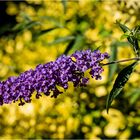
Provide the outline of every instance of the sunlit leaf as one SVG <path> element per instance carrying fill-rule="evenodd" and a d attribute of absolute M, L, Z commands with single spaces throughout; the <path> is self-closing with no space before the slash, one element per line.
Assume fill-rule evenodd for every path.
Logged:
<path fill-rule="evenodd" d="M 106 105 L 107 113 L 108 111 L 110 106 L 113 100 L 119 95 L 122 90 L 124 86 L 128 80 L 134 68 L 137 63 L 138 62 L 135 62 L 130 65 L 124 68 L 118 75 L 116 79 L 112 89 L 108 97 Z"/>

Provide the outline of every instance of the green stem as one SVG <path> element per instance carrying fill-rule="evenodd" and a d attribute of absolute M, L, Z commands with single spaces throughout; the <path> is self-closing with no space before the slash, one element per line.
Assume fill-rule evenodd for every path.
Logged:
<path fill-rule="evenodd" d="M 137 58 L 132 58 L 121 60 L 114 61 L 103 64 L 100 64 L 103 66 L 117 63 L 130 61 L 135 60 L 139 61 L 140 59 L 140 57 L 135 57 Z"/>

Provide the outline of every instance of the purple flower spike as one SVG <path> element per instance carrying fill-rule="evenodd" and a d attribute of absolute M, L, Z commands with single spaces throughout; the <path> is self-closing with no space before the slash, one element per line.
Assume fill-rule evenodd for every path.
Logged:
<path fill-rule="evenodd" d="M 67 56 L 63 55 L 56 59 L 56 61 L 47 63 L 43 65 L 44 64 L 40 64 L 33 70 L 31 69 L 22 73 L 17 77 L 11 77 L 9 78 L 5 81 L 0 82 L 0 105 L 7 104 L 12 103 L 10 102 L 20 101 L 19 105 L 24 105 L 25 101 L 27 103 L 31 102 L 31 97 L 35 90 L 36 92 L 36 97 L 37 99 L 42 96 L 42 92 L 43 93 L 47 96 L 51 95 L 49 96 L 56 98 L 58 95 L 64 93 L 61 91 L 59 91 L 59 87 L 61 87 L 65 90 L 68 89 L 68 82 L 72 82 L 75 87 L 80 86 L 85 86 L 88 82 L 89 78 L 88 78 L 84 76 L 84 72 L 89 69 L 90 69 L 90 73 L 91 77 L 97 79 L 95 80 L 101 79 L 101 75 L 100 75 L 103 71 L 103 69 L 100 64 L 101 61 L 109 57 L 110 56 L 106 53 L 101 54 L 99 50 L 92 51 L 90 50 L 86 50 L 84 51 L 77 51 L 73 54 L 69 56 Z"/>

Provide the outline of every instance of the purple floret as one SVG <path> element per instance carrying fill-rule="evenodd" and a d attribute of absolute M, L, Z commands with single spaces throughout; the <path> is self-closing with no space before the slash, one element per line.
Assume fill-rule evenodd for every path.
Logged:
<path fill-rule="evenodd" d="M 74 87 L 81 86 L 86 86 L 88 82 L 89 78 L 88 78 L 84 76 L 84 72 L 90 69 L 90 73 L 91 77 L 97 79 L 95 80 L 101 79 L 101 75 L 100 75 L 103 71 L 103 69 L 100 64 L 101 61 L 109 57 L 110 56 L 106 53 L 102 53 L 98 50 L 93 51 L 89 50 L 84 50 L 86 51 L 77 51 L 73 54 L 69 56 L 63 55 L 56 59 L 56 61 L 47 63 L 45 64 L 40 64 L 33 70 L 31 69 L 22 73 L 17 77 L 9 77 L 7 80 L 0 82 L 0 105 L 7 104 L 17 101 L 20 101 L 19 105 L 23 105 L 25 102 L 27 103 L 31 102 L 31 97 L 35 90 L 36 92 L 36 97 L 37 99 L 42 96 L 42 92 L 43 93 L 47 96 L 51 95 L 49 96 L 56 98 L 58 95 L 64 93 L 60 91 L 59 91 L 58 87 L 62 87 L 64 90 L 68 89 L 68 82 L 72 82 L 74 86 Z"/>

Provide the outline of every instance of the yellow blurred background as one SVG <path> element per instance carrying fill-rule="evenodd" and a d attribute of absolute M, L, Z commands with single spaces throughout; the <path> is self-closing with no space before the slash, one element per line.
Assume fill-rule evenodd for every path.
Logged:
<path fill-rule="evenodd" d="M 14 1 L 0 2 L 0 5 L 6 5 L 5 12 L 8 17 L 15 17 L 16 24 L 11 29 L 7 31 L 8 26 L 0 26 L 1 30 L 5 28 L 4 32 L 0 31 L 0 79 L 5 80 L 10 76 L 18 75 L 28 69 L 32 68 L 41 63 L 43 64 L 54 60 L 63 53 L 67 54 L 72 54 L 75 50 L 89 49 L 93 50 L 100 46 L 101 52 L 108 52 L 111 56 L 110 60 L 122 59 L 134 57 L 133 49 L 130 46 L 125 39 L 121 40 L 122 33 L 118 26 L 115 23 L 117 19 L 131 28 L 140 23 L 140 18 L 139 14 L 140 8 L 140 4 L 139 0 L 129 0 L 125 1 L 113 0 L 77 0 L 73 1 L 65 0 L 27 0 L 18 2 Z M 122 63 L 111 67 L 105 66 L 101 81 L 98 81 L 91 79 L 87 87 L 81 88 L 74 88 L 70 83 L 70 88 L 56 99 L 51 98 L 44 95 L 39 99 L 32 98 L 32 103 L 26 104 L 24 106 L 20 106 L 16 103 L 0 106 L 0 139 L 22 139 L 26 138 L 41 139 L 66 139 L 123 139 L 140 138 L 140 88 L 139 65 L 136 69 L 119 97 L 114 101 L 109 113 L 108 115 L 105 109 L 106 99 L 112 87 L 114 79 L 119 71 L 130 62 L 126 63 Z"/>

